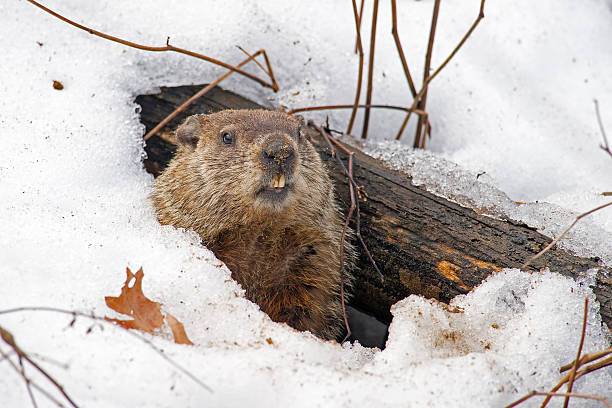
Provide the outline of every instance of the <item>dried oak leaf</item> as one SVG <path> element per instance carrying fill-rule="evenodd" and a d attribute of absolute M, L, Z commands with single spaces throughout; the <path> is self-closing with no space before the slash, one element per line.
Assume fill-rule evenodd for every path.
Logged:
<path fill-rule="evenodd" d="M 166 321 L 170 327 L 172 331 L 175 343 L 180 344 L 186 344 L 193 345 L 193 344 L 188 337 L 185 331 L 183 324 L 179 321 L 173 316 L 167 312 L 166 317 Z"/>
<path fill-rule="evenodd" d="M 127 276 L 119 297 L 105 297 L 105 301 L 107 306 L 119 313 L 127 315 L 133 318 L 132 320 L 124 320 L 105 317 L 108 320 L 114 322 L 125 328 L 130 328 L 142 330 L 151 333 L 156 329 L 161 327 L 164 319 L 160 310 L 161 304 L 150 300 L 142 293 L 142 281 L 144 274 L 141 268 L 134 274 L 126 267 Z M 136 280 L 131 288 L 129 284 L 132 279 Z"/>
<path fill-rule="evenodd" d="M 117 297 L 105 297 L 105 301 L 107 306 L 119 313 L 132 317 L 132 320 L 124 320 L 105 317 L 105 319 L 115 323 L 127 329 L 137 329 L 152 333 L 163 325 L 164 320 L 164 316 L 161 312 L 161 308 L 162 304 L 152 301 L 145 296 L 142 290 L 142 282 L 144 275 L 142 268 L 139 269 L 136 274 L 132 273 L 129 268 L 126 268 L 126 280 L 121 290 L 121 295 Z M 171 315 L 166 313 L 165 319 L 172 331 L 175 343 L 180 344 L 188 344 L 193 345 L 186 333 L 183 324 Z M 130 288 L 130 282 L 134 280 L 133 284 Z"/>

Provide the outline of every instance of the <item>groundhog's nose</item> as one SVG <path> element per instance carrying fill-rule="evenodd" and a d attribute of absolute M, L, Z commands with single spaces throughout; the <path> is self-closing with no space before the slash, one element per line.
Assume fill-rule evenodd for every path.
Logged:
<path fill-rule="evenodd" d="M 266 144 L 262 150 L 261 157 L 262 162 L 267 165 L 272 165 L 280 167 L 285 167 L 289 166 L 294 158 L 295 154 L 293 147 L 284 141 L 276 140 Z"/>

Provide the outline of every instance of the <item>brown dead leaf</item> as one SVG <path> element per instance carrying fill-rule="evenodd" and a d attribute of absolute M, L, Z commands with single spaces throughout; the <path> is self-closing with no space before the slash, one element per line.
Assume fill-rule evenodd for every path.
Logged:
<path fill-rule="evenodd" d="M 126 267 L 126 279 L 121 291 L 120 297 L 105 297 L 105 301 L 108 307 L 117 312 L 131 317 L 132 319 L 125 320 L 105 317 L 106 320 L 113 322 L 127 329 L 136 329 L 151 333 L 162 326 L 164 321 L 164 314 L 161 313 L 161 303 L 155 302 L 147 298 L 142 291 L 142 282 L 144 275 L 142 267 L 134 274 Z M 165 316 L 165 320 L 172 331 L 175 343 L 180 344 L 188 344 L 193 345 L 186 333 L 183 324 L 167 312 Z M 134 280 L 133 285 L 129 287 L 131 280 Z"/>
<path fill-rule="evenodd" d="M 180 344 L 186 344 L 193 345 L 193 344 L 188 337 L 185 331 L 183 324 L 176 319 L 175 317 L 168 313 L 166 315 L 166 321 L 170 327 L 172 331 L 175 343 Z"/>
<path fill-rule="evenodd" d="M 107 320 L 112 321 L 126 328 L 132 328 L 142 330 L 151 333 L 156 329 L 161 327 L 163 323 L 163 316 L 160 310 L 161 304 L 150 300 L 142 293 L 142 281 L 144 274 L 141 267 L 134 276 L 128 267 L 126 269 L 127 276 L 119 297 L 105 297 L 105 301 L 107 306 L 119 313 L 130 316 L 134 320 L 125 320 L 106 318 Z M 129 284 L 132 279 L 135 279 L 133 286 L 129 288 Z"/>

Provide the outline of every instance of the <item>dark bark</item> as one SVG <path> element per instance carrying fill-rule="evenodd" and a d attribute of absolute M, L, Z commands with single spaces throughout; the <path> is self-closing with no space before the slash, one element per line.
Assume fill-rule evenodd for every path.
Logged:
<path fill-rule="evenodd" d="M 354 153 L 354 177 L 358 185 L 363 185 L 368 198 L 360 202 L 362 235 L 385 278 L 383 283 L 378 277 L 364 252 L 360 250 L 352 306 L 389 323 L 391 317 L 389 309 L 392 304 L 411 294 L 417 294 L 447 302 L 457 295 L 466 293 L 492 273 L 506 267 L 517 268 L 552 240 L 525 225 L 487 217 L 436 196 L 412 184 L 409 176 L 388 169 L 379 161 L 351 148 Z M 148 157 L 145 161 L 146 168 L 155 175 L 159 174 L 173 155 L 175 148 L 167 136 L 186 116 L 197 113 L 209 113 L 228 108 L 241 109 L 262 107 L 235 94 L 216 88 L 171 122 L 161 135 L 150 139 L 145 147 Z M 161 94 L 137 96 L 136 101 L 142 106 L 141 119 L 148 131 L 202 86 L 184 86 L 172 88 L 162 88 Z M 537 270 L 548 266 L 552 271 L 576 278 L 583 275 L 590 268 L 601 267 L 598 259 L 578 257 L 558 248 L 554 248 L 535 262 L 529 269 Z M 349 202 L 347 181 L 323 140 L 313 131 L 310 138 L 329 168 L 337 188 L 337 195 L 346 212 Z M 612 328 L 612 280 L 599 278 L 594 289 L 604 322 Z"/>

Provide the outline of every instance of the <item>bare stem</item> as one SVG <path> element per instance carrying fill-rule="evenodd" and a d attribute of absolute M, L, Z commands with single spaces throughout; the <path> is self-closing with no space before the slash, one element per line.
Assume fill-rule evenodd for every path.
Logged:
<path fill-rule="evenodd" d="M 422 110 L 425 110 L 426 106 L 428 88 L 426 84 L 428 84 L 430 75 L 431 61 L 432 56 L 438 17 L 439 15 L 440 0 L 435 0 L 432 18 L 429 38 L 424 69 L 423 76 L 423 88 L 424 90 L 418 102 L 417 107 Z M 425 138 L 426 134 L 422 135 L 423 126 L 425 124 L 423 116 L 419 116 L 419 118 L 413 143 L 413 147 L 417 148 L 424 146 L 424 142 L 421 141 L 421 137 Z"/>
<path fill-rule="evenodd" d="M 258 50 L 255 54 L 250 54 L 239 45 L 236 47 L 245 54 L 261 68 L 261 70 L 269 76 L 274 86 L 278 89 L 278 85 L 275 78 L 272 68 L 267 55 L 266 51 L 263 49 Z M 264 68 L 260 62 L 255 58 L 258 54 L 263 54 L 264 59 L 267 68 Z"/>
<path fill-rule="evenodd" d="M 374 62 L 375 48 L 376 30 L 378 10 L 378 0 L 374 0 L 373 9 L 372 21 L 369 56 L 368 75 L 368 79 L 366 95 L 366 105 L 370 105 L 371 103 L 373 85 L 372 84 L 373 80 Z M 361 138 L 366 139 L 369 123 L 370 107 L 365 108 L 363 125 Z"/>
<path fill-rule="evenodd" d="M 36 401 L 32 392 L 32 388 L 31 381 L 26 375 L 25 372 L 25 368 L 23 362 L 23 358 L 20 356 L 18 356 L 19 366 L 19 370 L 21 375 L 24 380 L 29 397 L 32 404 L 34 408 L 38 408 Z"/>
<path fill-rule="evenodd" d="M 363 11 L 363 6 L 364 0 L 362 0 L 361 7 L 361 14 L 357 15 L 356 1 L 352 0 L 353 9 L 356 29 L 357 34 L 357 38 L 356 51 L 358 51 L 359 56 L 358 75 L 357 84 L 354 102 L 346 133 L 349 134 L 351 133 L 354 122 L 356 115 L 360 97 L 361 90 L 363 79 L 363 73 L 364 55 L 362 45 L 360 29 L 361 20 L 361 16 Z"/>
<path fill-rule="evenodd" d="M 359 200 L 357 196 L 355 196 L 356 214 L 356 234 L 358 237 L 362 246 L 381 281 L 384 281 L 384 277 L 373 258 L 361 235 L 360 224 L 360 213 Z M 309 121 L 308 125 L 315 128 L 327 142 L 333 154 L 335 150 L 332 143 L 339 149 L 352 158 L 353 153 L 325 131 L 325 130 L 315 124 L 311 121 Z M 336 154 L 334 156 L 349 181 L 349 184 L 353 186 L 355 192 L 359 191 L 359 187 L 353 177 L 352 170 L 350 173 L 340 158 Z"/>
<path fill-rule="evenodd" d="M 607 139 L 607 138 L 601 117 L 599 106 L 597 99 L 594 99 L 596 114 L 600 130 L 601 131 L 604 142 L 600 147 L 602 149 L 607 152 L 611 157 L 612 155 L 612 151 Z"/>
<path fill-rule="evenodd" d="M 600 396 L 581 394 L 574 393 L 570 393 L 540 392 L 533 391 L 520 399 L 505 407 L 508 408 L 512 408 L 535 396 L 561 397 L 571 397 L 587 399 L 592 399 L 601 401 L 606 407 L 611 408 L 606 398 Z"/>
<path fill-rule="evenodd" d="M 169 36 L 166 42 L 166 46 L 148 46 L 124 40 L 120 38 L 109 35 L 90 28 L 75 22 L 61 15 L 33 0 L 27 0 L 28 2 L 61 20 L 73 26 L 99 37 L 128 46 L 134 48 L 147 51 L 158 52 L 171 51 L 191 56 L 221 66 L 238 73 L 257 82 L 266 87 L 272 88 L 274 91 L 278 91 L 278 86 L 274 83 L 268 82 L 252 74 L 219 60 L 209 57 L 205 55 L 170 45 L 169 40 Z"/>
<path fill-rule="evenodd" d="M 83 317 L 106 324 L 112 325 L 114 327 L 119 327 L 125 330 L 129 334 L 146 344 L 171 365 L 193 380 L 193 381 L 206 390 L 212 393 L 212 389 L 201 381 L 193 374 L 165 354 L 163 350 L 154 345 L 150 340 L 141 335 L 136 331 L 119 326 L 101 317 L 76 311 L 72 311 L 64 309 L 51 307 L 45 307 L 28 306 L 2 310 L 0 310 L 0 315 L 33 311 L 41 311 L 72 315 L 73 317 L 78 316 Z"/>
<path fill-rule="evenodd" d="M 349 209 L 348 213 L 346 217 L 341 239 L 341 252 L 340 256 L 341 268 L 341 302 L 343 314 L 345 325 L 347 329 L 347 333 L 345 337 L 342 342 L 346 341 L 352 333 L 348 321 L 346 310 L 344 288 L 344 279 L 345 271 L 343 254 L 344 256 L 344 247 L 346 235 L 349 223 L 353 215 L 353 213 L 356 207 L 356 203 L 354 191 L 352 184 L 349 184 L 349 192 L 351 200 L 351 205 Z M 349 174 L 352 174 L 352 159 L 353 155 L 351 153 L 349 156 L 348 170 Z"/>
<path fill-rule="evenodd" d="M 0 348 L 0 356 L 7 360 L 8 364 L 23 378 L 24 382 L 28 383 L 35 389 L 41 393 L 53 403 L 59 407 L 62 408 L 65 406 L 60 402 L 48 392 L 46 390 L 39 386 L 28 377 L 26 376 L 24 371 L 17 367 L 17 365 L 9 358 L 11 357 Z"/>
<path fill-rule="evenodd" d="M 422 89 L 418 92 L 414 99 L 411 109 L 414 109 L 425 92 L 431 82 L 451 60 L 471 35 L 477 26 L 484 17 L 484 12 L 485 0 L 481 0 L 481 3 L 478 15 L 471 27 L 463 37 L 455 48 L 440 66 L 427 80 L 423 85 Z M 405 118 L 396 137 L 397 140 L 400 140 L 402 134 L 411 116 L 411 112 L 409 112 Z"/>
<path fill-rule="evenodd" d="M 360 31 L 363 13 L 364 4 L 365 0 L 361 0 L 360 7 L 360 9 L 357 15 L 357 27 L 358 31 Z M 356 40 L 355 49 L 354 51 L 356 55 L 358 51 L 358 41 L 361 41 L 357 39 Z M 355 9 L 356 11 L 356 6 Z"/>
<path fill-rule="evenodd" d="M 302 112 L 324 110 L 343 109 L 354 108 L 354 105 L 327 105 L 323 106 L 319 106 L 299 108 L 292 109 L 286 112 L 289 114 L 292 114 Z M 396 110 L 400 110 L 406 112 L 413 112 L 420 115 L 426 115 L 425 112 L 418 109 L 413 109 L 412 111 L 408 108 L 400 106 L 392 105 L 371 104 L 367 105 L 365 104 L 361 104 L 356 106 L 359 108 L 367 108 L 365 107 L 374 108 L 387 109 Z"/>
<path fill-rule="evenodd" d="M 180 113 L 183 111 L 195 101 L 204 95 L 234 72 L 230 70 L 215 80 L 199 91 L 177 108 L 145 135 L 143 139 L 146 141 L 154 135 L 165 126 Z M 238 64 L 238 67 L 242 66 L 252 60 L 261 53 L 265 54 L 265 50 L 259 50 L 253 55 L 246 54 L 250 57 Z M 274 77 L 270 74 L 272 79 Z"/>
<path fill-rule="evenodd" d="M 581 358 L 579 362 L 579 366 L 581 366 L 612 354 L 612 347 L 605 350 L 600 351 L 591 353 L 584 354 Z M 573 362 L 559 368 L 561 373 L 567 371 L 573 367 L 574 363 Z"/>
<path fill-rule="evenodd" d="M 79 408 L 76 404 L 66 392 L 62 386 L 49 374 L 43 369 L 35 362 L 17 345 L 12 334 L 7 330 L 0 326 L 0 338 L 9 346 L 13 349 L 18 356 L 19 359 L 23 359 L 29 363 L 40 373 L 49 381 L 54 385 L 54 386 L 62 395 L 74 408 Z M 26 379 L 26 383 L 28 382 Z"/>
<path fill-rule="evenodd" d="M 581 369 L 576 372 L 575 379 L 576 380 L 589 373 L 600 369 L 612 365 L 612 356 L 611 356 L 598 362 L 590 365 Z M 570 373 L 566 373 L 562 378 L 551 390 L 551 392 L 555 392 L 559 390 L 563 385 L 569 381 Z M 550 400 L 550 397 L 548 397 L 542 402 L 541 408 L 545 408 Z M 582 362 L 578 364 L 582 367 Z"/>
<path fill-rule="evenodd" d="M 601 205 L 582 214 L 576 217 L 576 218 L 572 224 L 540 252 L 531 258 L 521 266 L 521 269 L 524 269 L 534 261 L 540 257 L 549 250 L 570 231 L 576 224 L 579 220 L 588 215 L 611 205 L 612 205 L 612 202 L 610 202 L 605 204 Z"/>
<path fill-rule="evenodd" d="M 413 97 L 415 97 L 417 92 L 411 75 L 405 57 L 399 36 L 397 26 L 397 19 L 396 0 L 391 0 L 392 12 L 392 33 L 397 49 L 406 78 L 411 92 Z"/>
<path fill-rule="evenodd" d="M 570 373 L 567 390 L 568 394 L 572 392 L 572 388 L 574 383 L 576 373 L 581 355 L 582 350 L 584 342 L 587 322 L 588 306 L 588 297 L 585 297 L 585 305 L 582 330 L 581 338 L 578 349 L 576 358 L 574 364 Z M 565 399 L 563 408 L 567 408 L 569 401 L 569 395 Z"/>

